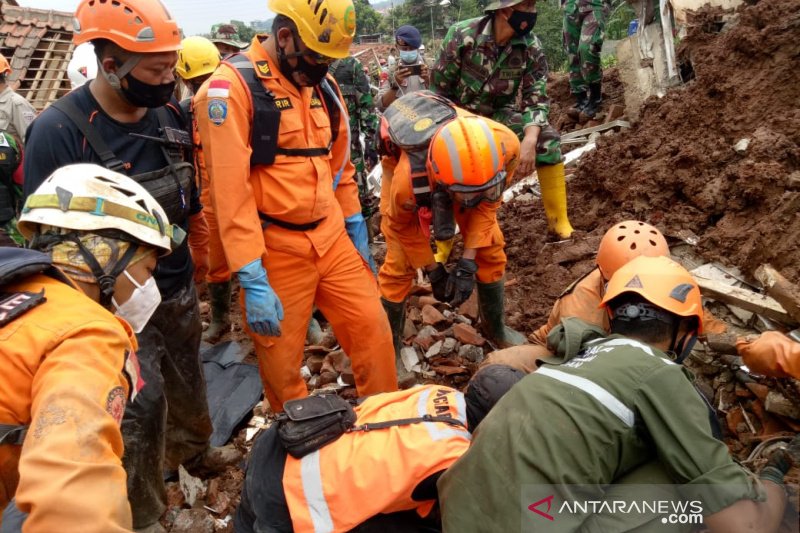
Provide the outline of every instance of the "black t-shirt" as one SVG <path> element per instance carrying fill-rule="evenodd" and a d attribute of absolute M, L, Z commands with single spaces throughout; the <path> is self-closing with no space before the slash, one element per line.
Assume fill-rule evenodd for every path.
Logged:
<path fill-rule="evenodd" d="M 56 169 L 69 164 L 80 162 L 102 164 L 101 160 L 93 150 L 75 124 L 63 112 L 51 107 L 42 112 L 27 130 L 24 164 L 24 196 L 29 196 Z M 158 143 L 129 135 L 134 133 L 159 137 L 159 125 L 155 110 L 150 109 L 142 120 L 136 123 L 122 123 L 115 120 L 103 111 L 86 84 L 65 96 L 82 112 L 87 116 L 109 148 L 125 165 L 125 173 L 130 176 L 161 169 L 167 166 L 168 162 Z M 154 276 L 164 299 L 168 297 L 191 282 L 193 267 L 187 240 L 168 256 L 160 260 Z M 188 130 L 178 105 L 174 99 L 167 107 L 172 127 Z M 202 209 L 197 188 L 193 181 L 189 200 L 190 206 L 189 214 L 196 214 Z M 188 231 L 188 220 L 181 225 Z"/>

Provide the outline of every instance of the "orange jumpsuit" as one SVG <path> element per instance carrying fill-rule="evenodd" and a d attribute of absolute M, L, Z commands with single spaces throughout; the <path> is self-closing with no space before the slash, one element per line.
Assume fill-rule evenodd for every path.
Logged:
<path fill-rule="evenodd" d="M 211 199 L 210 184 L 195 114 L 196 110 L 194 96 L 192 102 L 193 114 L 193 139 L 195 146 L 194 152 L 196 173 L 199 181 L 200 199 L 208 228 L 208 241 L 207 245 L 209 261 L 209 269 L 205 279 L 210 283 L 222 283 L 230 280 L 231 275 L 226 262 L 215 211 Z"/>
<path fill-rule="evenodd" d="M 416 270 L 434 262 L 429 239 L 420 226 L 410 175 L 411 171 L 409 159 L 404 152 L 398 160 L 387 157 L 382 160 L 383 170 L 380 208 L 381 216 L 381 230 L 385 237 L 387 245 L 387 254 L 379 273 L 379 282 L 382 296 L 391 302 L 400 303 L 406 298 L 416 275 Z M 502 232 L 497 222 L 496 212 L 501 203 L 481 202 L 477 207 L 466 209 L 454 204 L 455 219 L 459 226 L 465 247 L 478 249 L 476 260 L 478 267 L 477 278 L 480 283 L 490 283 L 501 279 L 505 271 L 506 257 L 503 249 L 505 244 Z M 520 144 L 515 134 L 508 127 L 485 118 L 495 133 L 500 135 L 506 148 L 505 165 L 508 173 L 507 184 L 511 182 L 518 160 Z M 458 116 L 473 116 L 468 112 L 457 108 Z"/>
<path fill-rule="evenodd" d="M 22 531 L 39 532 L 70 531 L 107 533 L 131 530 L 132 518 L 126 490 L 126 474 L 121 461 L 123 450 L 120 423 L 128 394 L 128 383 L 123 373 L 126 357 L 135 347 L 135 337 L 128 326 L 74 288 L 45 275 L 34 275 L 21 282 L 3 286 L 3 292 L 44 292 L 46 301 L 0 327 L 0 424 L 30 426 L 23 445 L 0 445 L 0 514 L 13 496 L 19 509 L 29 514 Z"/>
<path fill-rule="evenodd" d="M 349 160 L 348 121 L 344 113 L 339 122 L 339 134 L 328 155 L 311 157 L 277 154 L 274 164 L 250 167 L 252 103 L 246 88 L 235 69 L 223 62 L 195 97 L 196 115 L 210 182 L 210 189 L 227 263 L 233 273 L 260 257 L 271 285 L 285 309 L 280 338 L 252 334 L 267 398 L 277 412 L 286 400 L 307 396 L 307 388 L 299 374 L 307 325 L 315 303 L 331 323 L 337 338 L 352 362 L 358 394 L 362 395 L 397 390 L 390 326 L 380 303 L 376 281 L 345 231 L 344 218 L 360 212 L 357 187 L 353 177 L 354 169 Z M 327 147 L 332 139 L 330 118 L 313 88 L 297 88 L 283 76 L 262 45 L 263 36 L 256 36 L 246 56 L 257 64 L 255 71 L 281 108 L 278 146 L 296 149 Z M 322 220 L 316 228 L 305 231 L 288 230 L 271 224 L 262 230 L 259 212 L 296 226 Z M 333 187 L 333 175 L 344 165 L 344 171 L 336 191 Z M 334 79 L 328 75 L 328 82 L 335 87 Z"/>
<path fill-rule="evenodd" d="M 774 377 L 791 377 L 800 380 L 800 344 L 780 332 L 770 331 L 764 333 L 751 342 L 740 338 L 736 344 L 737 350 L 744 362 L 752 372 Z"/>

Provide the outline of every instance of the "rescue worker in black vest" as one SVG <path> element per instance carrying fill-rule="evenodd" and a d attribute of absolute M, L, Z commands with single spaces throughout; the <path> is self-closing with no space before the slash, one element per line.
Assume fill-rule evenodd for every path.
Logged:
<path fill-rule="evenodd" d="M 180 30 L 159 0 L 101 2 L 82 0 L 76 11 L 75 44 L 93 42 L 100 72 L 95 79 L 60 99 L 42 113 L 28 131 L 24 190 L 29 195 L 54 169 L 73 162 L 93 162 L 129 175 L 152 193 L 171 221 L 194 234 L 206 226 L 194 178 L 189 127 L 172 95 L 175 84 L 174 70 L 180 45 Z M 199 353 L 201 326 L 197 296 L 192 279 L 194 268 L 187 243 L 159 261 L 155 276 L 163 301 L 139 335 L 139 357 L 146 386 L 137 402 L 128 407 L 122 427 L 125 441 L 125 463 L 135 528 L 160 527 L 157 522 L 166 507 L 165 470 L 175 472 L 179 466 L 219 469 L 241 457 L 234 449 L 211 449 L 208 442 L 212 430 L 205 393 L 205 383 Z"/>
<path fill-rule="evenodd" d="M 17 241 L 19 235 L 16 229 L 16 218 L 19 210 L 21 197 L 21 186 L 14 181 L 14 176 L 21 162 L 21 151 L 14 136 L 5 132 L 0 132 L 0 246 L 16 246 L 23 243 Z"/>
<path fill-rule="evenodd" d="M 230 274 L 222 246 L 217 219 L 210 196 L 210 184 L 196 122 L 193 100 L 203 83 L 208 80 L 220 63 L 220 54 L 214 43 L 204 37 L 194 36 L 183 39 L 176 71 L 191 95 L 181 102 L 182 109 L 191 117 L 195 170 L 200 186 L 200 198 L 208 227 L 208 234 L 198 241 L 196 245 L 191 247 L 193 262 L 208 265 L 203 271 L 195 269 L 195 283 L 207 282 L 211 313 L 211 320 L 202 337 L 204 341 L 214 343 L 231 328 L 231 322 L 229 317 L 231 292 Z"/>
<path fill-rule="evenodd" d="M 354 428 L 328 444 L 299 458 L 288 454 L 282 442 L 275 423 L 257 439 L 250 454 L 241 502 L 236 514 L 234 527 L 237 533 L 252 533 L 266 531 L 273 533 L 317 531 L 337 532 L 354 531 L 440 531 L 434 510 L 437 500 L 436 480 L 469 448 L 471 434 L 498 400 L 525 375 L 520 371 L 499 364 L 476 373 L 466 394 L 442 385 L 424 385 L 401 391 L 374 395 L 361 399 L 354 408 L 356 415 Z"/>
<path fill-rule="evenodd" d="M 161 299 L 152 275 L 159 257 L 169 253 L 183 238 L 183 230 L 169 225 L 165 212 L 144 188 L 126 176 L 92 164 L 75 164 L 57 169 L 28 199 L 20 217 L 19 228 L 34 249 L 0 248 L 0 461 L 0 519 L 3 532 L 24 530 L 33 532 L 74 531 L 103 533 L 129 531 L 132 526 L 122 459 L 123 447 L 120 425 L 128 397 L 135 403 L 144 383 L 139 379 L 134 331 L 141 330 Z"/>
<path fill-rule="evenodd" d="M 322 0 L 314 5 L 302 0 L 271 0 L 268 7 L 277 14 L 270 35 L 256 35 L 248 52 L 225 60 L 195 97 L 196 116 L 225 255 L 231 272 L 236 272 L 241 286 L 240 301 L 246 314 L 247 330 L 253 340 L 267 399 L 274 413 L 282 410 L 285 400 L 306 397 L 308 390 L 299 372 L 312 306 L 316 304 L 331 324 L 337 339 L 350 358 L 359 395 L 393 391 L 397 386 L 393 367 L 391 330 L 380 303 L 365 219 L 362 214 L 349 155 L 349 131 L 344 104 L 333 78 L 327 75 L 329 63 L 348 54 L 355 30 L 355 14 L 351 0 Z"/>
<path fill-rule="evenodd" d="M 557 348 L 555 357 L 542 359 L 541 366 L 515 386 L 484 421 L 467 454 L 438 480 L 444 528 L 451 531 L 528 531 L 541 524 L 545 511 L 559 531 L 629 531 L 642 514 L 649 520 L 651 512 L 641 505 L 659 486 L 609 484 L 647 462 L 659 459 L 677 487 L 680 501 L 668 501 L 666 508 L 683 503 L 688 515 L 697 515 L 711 532 L 777 531 L 786 503 L 782 476 L 800 460 L 800 438 L 770 457 L 757 482 L 746 469 L 734 461 L 724 443 L 713 437 L 707 407 L 694 388 L 688 371 L 680 365 L 703 331 L 701 294 L 696 282 L 684 268 L 667 257 L 639 256 L 617 270 L 611 278 L 601 304 L 610 316 L 611 335 L 576 318 L 567 318 L 549 334 L 548 343 Z M 596 527 L 607 511 L 563 504 L 578 501 L 624 502 L 627 510 L 615 513 L 620 523 L 612 529 Z M 671 519 L 668 511 L 660 511 L 660 524 Z M 608 489 L 614 490 L 614 499 L 608 499 Z"/>

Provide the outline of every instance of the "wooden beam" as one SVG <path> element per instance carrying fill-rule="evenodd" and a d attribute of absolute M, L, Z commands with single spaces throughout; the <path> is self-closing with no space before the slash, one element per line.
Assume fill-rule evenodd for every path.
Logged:
<path fill-rule="evenodd" d="M 703 296 L 753 312 L 786 324 L 792 324 L 796 322 L 778 302 L 769 296 L 756 293 L 747 289 L 728 285 L 719 281 L 701 277 L 694 275 Z"/>
<path fill-rule="evenodd" d="M 796 321 L 800 324 L 800 288 L 788 280 L 769 264 L 764 264 L 757 268 L 755 272 L 755 277 L 765 288 L 768 294 L 778 302 L 792 317 Z"/>
<path fill-rule="evenodd" d="M 613 121 L 600 125 L 571 132 L 561 135 L 562 143 L 564 139 L 572 139 L 586 136 L 594 132 L 600 132 L 619 127 L 630 128 L 630 122 L 618 119 Z"/>

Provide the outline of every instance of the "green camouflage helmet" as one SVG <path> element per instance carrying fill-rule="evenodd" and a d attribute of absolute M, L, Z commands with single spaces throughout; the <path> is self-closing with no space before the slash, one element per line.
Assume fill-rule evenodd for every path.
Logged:
<path fill-rule="evenodd" d="M 525 0 L 493 0 L 485 7 L 484 12 L 489 13 L 501 9 L 514 6 L 523 2 Z"/>

